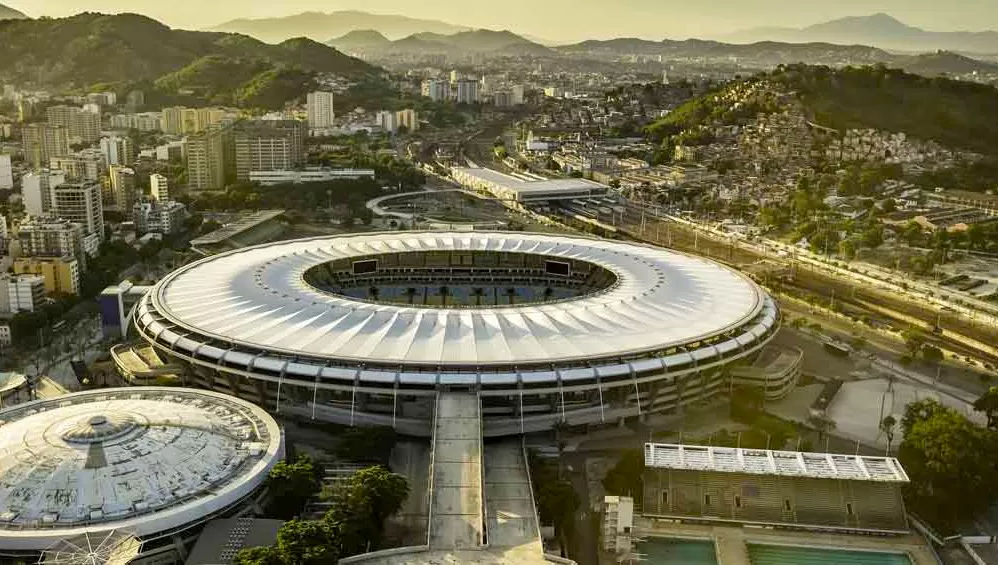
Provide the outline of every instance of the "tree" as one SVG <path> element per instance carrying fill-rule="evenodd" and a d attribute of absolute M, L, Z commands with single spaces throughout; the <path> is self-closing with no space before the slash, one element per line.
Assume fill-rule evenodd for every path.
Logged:
<path fill-rule="evenodd" d="M 415 295 L 418 293 L 417 289 L 413 287 L 408 287 L 405 291 L 409 304 L 413 304 Z"/>
<path fill-rule="evenodd" d="M 299 520 L 295 519 L 288 522 L 281 526 L 277 538 L 276 549 L 283 562 L 290 565 L 323 565 L 337 562 L 339 558 L 339 547 L 338 532 L 323 521 L 315 520 Z"/>
<path fill-rule="evenodd" d="M 896 430 L 897 420 L 894 416 L 889 414 L 883 418 L 883 419 L 880 423 L 880 430 L 884 433 L 887 440 L 887 454 L 889 457 L 890 454 L 892 442 Z"/>
<path fill-rule="evenodd" d="M 908 328 L 902 332 L 901 337 L 903 338 L 912 358 L 917 358 L 922 349 L 925 342 L 925 336 L 921 331 L 916 328 Z"/>
<path fill-rule="evenodd" d="M 301 455 L 292 462 L 281 461 L 271 469 L 266 482 L 268 489 L 268 503 L 266 511 L 267 515 L 275 518 L 288 520 L 301 512 L 306 502 L 320 490 L 322 471 L 307 455 Z"/>
<path fill-rule="evenodd" d="M 943 361 L 944 355 L 941 349 L 933 345 L 926 344 L 921 347 L 922 358 L 925 362 L 930 364 L 935 365 Z"/>
<path fill-rule="evenodd" d="M 643 482 L 642 477 L 645 468 L 643 451 L 637 449 L 629 449 L 624 451 L 616 465 L 607 472 L 602 482 L 607 494 L 637 497 L 641 496 Z"/>
<path fill-rule="evenodd" d="M 998 387 L 992 387 L 974 402 L 973 406 L 976 411 L 984 412 L 987 418 L 987 427 L 993 430 L 998 429 Z"/>
<path fill-rule="evenodd" d="M 240 550 L 233 559 L 233 565 L 286 565 L 283 557 L 275 547 L 271 546 L 260 546 L 247 548 Z"/>
<path fill-rule="evenodd" d="M 949 529 L 957 522 L 971 517 L 989 506 L 998 492 L 997 437 L 994 432 L 976 426 L 960 413 L 933 400 L 925 400 L 909 404 L 901 420 L 905 436 L 897 453 L 911 481 L 907 486 L 908 505 L 938 528 Z"/>
<path fill-rule="evenodd" d="M 450 289 L 446 286 L 441 286 L 438 291 L 441 298 L 442 305 L 447 306 L 447 299 L 450 294 Z"/>
<path fill-rule="evenodd" d="M 398 511 L 408 495 L 409 487 L 405 477 L 392 473 L 383 467 L 377 466 L 361 470 L 355 473 L 346 481 L 323 495 L 332 506 L 323 519 L 327 527 L 335 529 L 339 533 L 340 555 L 347 556 L 368 551 L 378 547 L 382 534 L 385 519 Z"/>

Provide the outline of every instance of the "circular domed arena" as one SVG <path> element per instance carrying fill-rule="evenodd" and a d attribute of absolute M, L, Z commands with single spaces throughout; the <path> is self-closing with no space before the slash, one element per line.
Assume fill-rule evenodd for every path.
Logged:
<path fill-rule="evenodd" d="M 655 247 L 573 236 L 509 232 L 394 232 L 323 237 L 273 243 L 212 256 L 179 269 L 159 282 L 135 307 L 134 328 L 170 366 L 179 367 L 187 383 L 249 399 L 274 412 L 296 417 L 356 425 L 390 425 L 406 433 L 429 434 L 435 395 L 442 390 L 474 391 L 480 396 L 486 437 L 549 429 L 554 425 L 608 424 L 674 410 L 721 393 L 731 383 L 725 366 L 754 359 L 779 328 L 779 311 L 773 299 L 749 278 L 716 262 Z M 787 383 L 766 381 L 765 386 L 785 390 Z"/>
<path fill-rule="evenodd" d="M 83 535 L 100 541 L 118 536 L 141 542 L 143 558 L 174 561 L 178 545 L 192 540 L 206 521 L 238 511 L 255 497 L 273 465 L 284 456 L 282 430 L 267 412 L 255 404 L 212 391 L 162 387 L 135 387 L 84 392 L 23 404 L 0 411 L 0 558 L 28 559 Z"/>

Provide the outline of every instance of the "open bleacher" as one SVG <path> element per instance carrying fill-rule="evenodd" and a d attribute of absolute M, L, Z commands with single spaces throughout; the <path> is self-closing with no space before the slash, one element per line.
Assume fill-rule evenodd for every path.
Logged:
<path fill-rule="evenodd" d="M 643 510 L 645 516 L 697 521 L 733 522 L 805 529 L 830 530 L 884 534 L 901 534 L 909 532 L 901 491 L 908 478 L 896 458 L 835 454 L 794 452 L 648 443 L 645 447 Z"/>

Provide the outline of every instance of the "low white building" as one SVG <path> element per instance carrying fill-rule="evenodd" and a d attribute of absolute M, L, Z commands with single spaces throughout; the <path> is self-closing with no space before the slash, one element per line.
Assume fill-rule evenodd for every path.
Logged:
<path fill-rule="evenodd" d="M 36 275 L 21 275 L 13 276 L 7 275 L 0 279 L 0 287 L 6 286 L 8 307 L 10 312 L 34 312 L 43 302 L 46 294 L 44 277 Z"/>
<path fill-rule="evenodd" d="M 324 182 L 343 179 L 375 178 L 375 171 L 371 169 L 342 169 L 320 168 L 307 168 L 303 170 L 261 171 L 252 171 L 248 174 L 250 182 L 258 183 L 264 186 L 280 184 L 297 184 L 315 182 Z"/>
<path fill-rule="evenodd" d="M 145 201 L 134 203 L 132 211 L 132 218 L 137 232 L 144 234 L 150 233 L 161 234 L 171 234 L 180 230 L 187 215 L 185 204 L 170 200 L 163 201 Z"/>

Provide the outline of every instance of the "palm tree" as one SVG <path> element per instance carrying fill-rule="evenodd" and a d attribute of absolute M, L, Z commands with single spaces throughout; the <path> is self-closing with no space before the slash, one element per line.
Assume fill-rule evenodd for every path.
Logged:
<path fill-rule="evenodd" d="M 418 293 L 417 289 L 413 287 L 408 287 L 410 288 L 406 288 L 405 293 L 407 297 L 409 305 L 413 304 L 415 295 Z"/>
<path fill-rule="evenodd" d="M 505 292 L 509 300 L 509 304 L 511 304 L 511 305 L 515 303 L 516 292 L 516 288 L 514 287 L 508 287 Z"/>
<path fill-rule="evenodd" d="M 485 293 L 484 288 L 476 287 L 471 290 L 472 295 L 476 298 L 476 306 L 481 306 L 482 300 Z"/>
<path fill-rule="evenodd" d="M 368 296 L 370 300 L 374 301 L 378 300 L 380 290 L 377 286 L 372 286 L 368 288 Z"/>
<path fill-rule="evenodd" d="M 880 430 L 885 434 L 887 441 L 887 446 L 886 455 L 890 457 L 891 450 L 891 446 L 894 435 L 897 422 L 896 418 L 892 415 L 886 415 L 880 423 Z"/>
<path fill-rule="evenodd" d="M 550 286 L 546 286 L 543 292 L 545 302 L 546 301 L 550 301 L 554 293 L 554 290 Z"/>
<path fill-rule="evenodd" d="M 441 286 L 439 290 L 439 294 L 442 300 L 442 305 L 446 306 L 447 302 L 447 298 L 450 293 L 449 287 L 445 286 Z"/>

